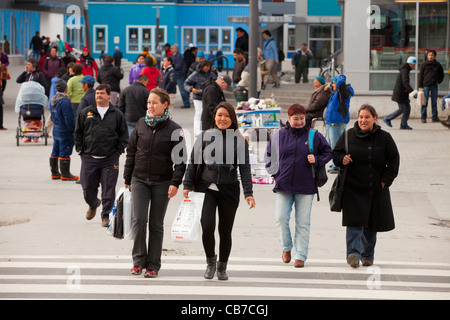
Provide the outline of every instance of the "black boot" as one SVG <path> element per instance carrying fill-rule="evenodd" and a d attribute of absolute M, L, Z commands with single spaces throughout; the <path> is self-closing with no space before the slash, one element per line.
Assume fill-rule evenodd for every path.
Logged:
<path fill-rule="evenodd" d="M 207 263 L 207 267 L 204 276 L 205 279 L 213 279 L 214 275 L 216 271 L 217 257 L 217 255 L 213 256 L 215 257 L 208 258 L 206 259 Z"/>
<path fill-rule="evenodd" d="M 61 175 L 58 168 L 58 157 L 50 157 L 49 160 L 51 172 L 51 176 L 52 180 L 57 180 L 61 178 Z"/>
<path fill-rule="evenodd" d="M 77 176 L 72 175 L 70 172 L 70 158 L 59 158 L 60 162 L 61 175 L 61 179 L 64 181 L 73 181 L 78 180 L 79 177 Z"/>
<path fill-rule="evenodd" d="M 228 277 L 226 273 L 227 263 L 225 262 L 218 261 L 217 264 L 217 274 L 218 280 L 228 280 Z"/>

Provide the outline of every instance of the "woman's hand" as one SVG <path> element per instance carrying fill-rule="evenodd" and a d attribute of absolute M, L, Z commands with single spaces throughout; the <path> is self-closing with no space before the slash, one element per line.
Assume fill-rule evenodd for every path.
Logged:
<path fill-rule="evenodd" d="M 347 165 L 351 162 L 352 162 L 351 156 L 350 154 L 345 156 L 344 155 L 343 162 L 342 160 L 343 165 Z"/>
<path fill-rule="evenodd" d="M 307 159 L 310 164 L 314 164 L 316 162 L 314 154 L 308 154 Z"/>
<path fill-rule="evenodd" d="M 245 199 L 247 203 L 248 205 L 249 203 L 249 209 L 255 208 L 255 198 L 254 200 L 253 196 L 249 196 L 245 198 Z"/>
<path fill-rule="evenodd" d="M 172 198 L 173 197 L 177 194 L 178 188 L 172 185 L 170 185 L 168 191 L 168 198 Z"/>
<path fill-rule="evenodd" d="M 131 185 L 126 184 L 125 183 L 124 188 L 129 190 L 131 193 Z"/>
<path fill-rule="evenodd" d="M 189 198 L 188 194 L 190 194 L 188 193 L 192 191 L 193 190 L 184 189 L 183 191 L 183 195 L 186 199 Z"/>

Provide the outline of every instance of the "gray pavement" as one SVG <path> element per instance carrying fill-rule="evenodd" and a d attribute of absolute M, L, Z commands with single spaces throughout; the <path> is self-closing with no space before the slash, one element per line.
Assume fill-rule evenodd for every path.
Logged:
<path fill-rule="evenodd" d="M 0 158 L 1 177 L 0 196 L 0 255 L 110 255 L 131 256 L 132 241 L 126 240 L 117 240 L 107 236 L 105 228 L 101 227 L 100 216 L 89 222 L 85 218 L 87 206 L 84 202 L 80 185 L 72 182 L 51 181 L 48 160 L 52 146 L 52 138 L 46 147 L 42 142 L 16 145 L 16 132 L 18 116 L 14 111 L 14 103 L 19 87 L 14 81 L 24 67 L 10 67 L 12 78 L 8 83 L 5 94 L 4 125 L 8 130 L 0 132 L 1 153 Z M 450 171 L 448 165 L 450 158 L 450 131 L 438 123 L 423 123 L 413 118 L 409 124 L 415 129 L 411 131 L 398 130 L 399 122 L 394 120 L 395 128 L 385 128 L 394 138 L 402 155 L 399 175 L 391 188 L 396 224 L 396 230 L 379 234 L 375 256 L 375 260 L 392 261 L 450 263 Z M 266 258 L 280 258 L 281 252 L 274 227 L 274 196 L 271 185 L 254 185 L 256 208 L 250 211 L 242 197 L 234 228 L 231 257 Z M 340 214 L 329 212 L 327 198 L 334 176 L 329 176 L 329 181 L 320 191 L 322 201 L 313 203 L 309 259 L 345 259 L 345 229 L 341 225 Z M 173 242 L 170 237 L 170 228 L 176 211 L 182 199 L 182 192 L 170 201 L 166 217 L 165 250 L 164 255 L 203 256 L 202 242 L 183 244 Z M 178 94 L 173 118 L 187 130 L 192 132 L 194 108 L 180 110 L 181 100 Z M 80 158 L 73 152 L 72 173 L 78 173 L 80 166 Z M 122 156 L 117 190 L 123 186 L 122 170 L 125 156 Z M 282 112 L 282 119 L 287 120 L 286 114 Z"/>

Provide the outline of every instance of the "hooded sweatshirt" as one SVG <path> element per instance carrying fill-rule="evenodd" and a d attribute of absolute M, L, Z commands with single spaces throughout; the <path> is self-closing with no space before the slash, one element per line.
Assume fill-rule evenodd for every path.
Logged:
<path fill-rule="evenodd" d="M 61 92 L 57 92 L 51 100 L 51 118 L 54 124 L 53 130 L 53 134 L 55 137 L 59 137 L 63 135 L 73 135 L 75 128 L 75 119 L 70 100 L 68 98 L 67 94 Z"/>

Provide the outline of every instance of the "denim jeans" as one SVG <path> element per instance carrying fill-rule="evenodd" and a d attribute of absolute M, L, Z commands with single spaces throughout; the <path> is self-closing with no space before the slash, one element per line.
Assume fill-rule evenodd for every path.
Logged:
<path fill-rule="evenodd" d="M 293 255 L 294 259 L 306 261 L 308 253 L 310 229 L 310 214 L 314 195 L 293 194 L 289 194 L 281 192 L 276 192 L 275 199 L 276 210 L 275 223 L 277 230 L 280 244 L 283 251 L 289 251 L 293 248 Z M 294 238 L 292 239 L 291 233 L 289 225 L 290 217 L 293 204 L 295 211 L 295 225 Z"/>
<path fill-rule="evenodd" d="M 54 134 L 57 132 L 54 132 L 53 141 L 53 148 L 52 150 L 51 157 L 68 158 L 70 158 L 72 154 L 74 143 L 74 138 L 73 134 L 64 134 L 60 135 L 58 134 Z"/>
<path fill-rule="evenodd" d="M 187 80 L 183 77 L 184 78 L 178 78 L 176 79 L 179 91 L 181 95 L 184 107 L 185 106 L 190 106 L 189 95 L 189 94 L 184 88 L 184 81 Z"/>
<path fill-rule="evenodd" d="M 367 259 L 374 260 L 374 253 L 377 237 L 377 233 L 365 230 L 364 231 L 364 227 L 346 227 L 346 236 L 347 256 L 352 253 L 357 255 L 360 260 Z"/>
<path fill-rule="evenodd" d="M 398 103 L 398 110 L 395 111 L 387 116 L 385 119 L 390 121 L 399 116 L 402 114 L 403 114 L 401 121 L 401 127 L 403 127 L 407 126 L 407 124 L 409 117 L 411 109 L 410 103 L 408 102 L 404 103 Z"/>
<path fill-rule="evenodd" d="M 342 122 L 341 123 L 337 123 L 327 124 L 327 139 L 330 146 L 333 149 L 341 135 L 345 132 L 346 128 L 346 123 Z M 334 169 L 338 169 L 340 167 L 335 166 L 333 162 L 330 167 L 330 168 Z"/>
<path fill-rule="evenodd" d="M 131 137 L 132 133 L 133 132 L 135 127 L 137 123 L 138 122 L 131 122 L 127 121 L 127 127 L 129 135 L 129 139 Z"/>
<path fill-rule="evenodd" d="M 133 208 L 132 229 L 134 236 L 134 243 L 132 251 L 133 265 L 142 266 L 145 268 L 150 268 L 158 272 L 161 266 L 161 256 L 163 243 L 164 229 L 164 219 L 169 202 L 168 191 L 170 185 L 170 181 L 147 181 L 132 177 L 131 190 Z M 147 221 L 148 223 L 148 247 L 147 244 Z"/>
<path fill-rule="evenodd" d="M 450 93 L 446 95 L 442 98 L 442 110 L 445 110 L 445 100 L 449 98 L 450 98 Z"/>
<path fill-rule="evenodd" d="M 427 117 L 427 113 L 428 99 L 431 92 L 431 103 L 432 115 L 432 119 L 437 119 L 438 117 L 437 105 L 438 87 L 437 85 L 431 85 L 433 86 L 424 87 L 423 89 L 424 93 L 425 105 L 422 105 L 421 110 L 421 115 L 422 119 L 426 119 Z"/>

